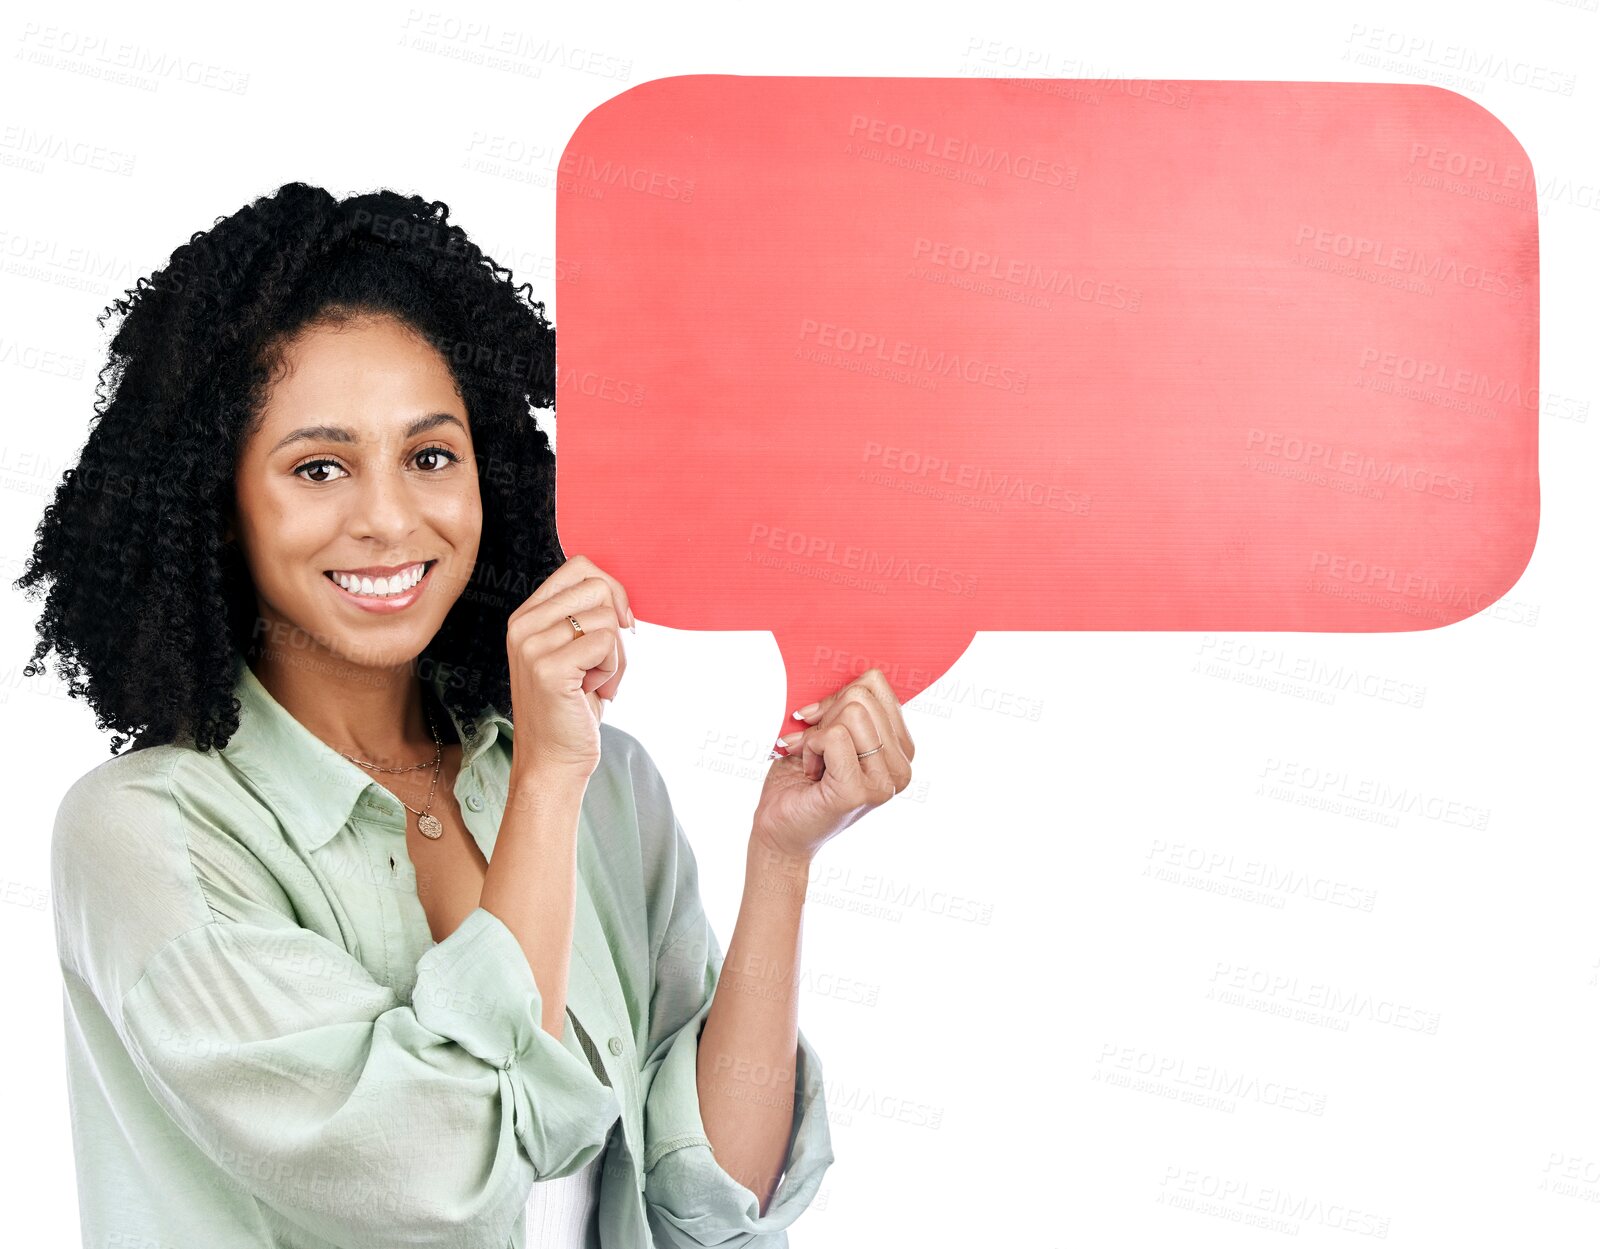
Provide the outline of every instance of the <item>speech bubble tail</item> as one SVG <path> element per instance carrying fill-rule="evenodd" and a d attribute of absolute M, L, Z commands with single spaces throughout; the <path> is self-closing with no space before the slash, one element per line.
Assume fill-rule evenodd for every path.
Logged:
<path fill-rule="evenodd" d="M 970 626 L 955 621 L 945 624 L 915 616 L 904 621 L 886 622 L 877 626 L 858 620 L 842 627 L 837 623 L 819 623 L 814 629 L 781 628 L 773 631 L 784 661 L 787 679 L 787 699 L 781 736 L 803 727 L 791 714 L 796 710 L 824 698 L 873 668 L 881 669 L 898 700 L 903 704 L 942 677 L 957 662 L 974 639 Z M 848 646 L 839 641 L 841 634 L 849 637 Z"/>

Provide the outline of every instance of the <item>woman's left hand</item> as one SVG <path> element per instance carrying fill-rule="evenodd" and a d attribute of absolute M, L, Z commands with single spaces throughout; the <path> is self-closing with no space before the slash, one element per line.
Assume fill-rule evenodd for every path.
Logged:
<path fill-rule="evenodd" d="M 904 722 L 901 706 L 884 674 L 875 667 L 820 701 L 797 735 L 788 735 L 788 755 L 778 758 L 769 770 L 755 816 L 753 835 L 778 852 L 809 861 L 820 846 L 872 809 L 888 801 L 910 783 L 914 745 Z"/>

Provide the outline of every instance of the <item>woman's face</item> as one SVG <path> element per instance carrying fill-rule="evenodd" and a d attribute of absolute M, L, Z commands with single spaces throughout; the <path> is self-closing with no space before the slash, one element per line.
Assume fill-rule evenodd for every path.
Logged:
<path fill-rule="evenodd" d="M 360 667 L 395 668 L 412 662 L 433 638 L 472 574 L 481 534 L 482 508 L 468 414 L 445 359 L 424 339 L 391 317 L 363 316 L 339 326 L 313 326 L 292 342 L 284 352 L 287 369 L 267 395 L 261 427 L 244 445 L 236 472 L 236 507 L 230 533 L 237 538 L 257 593 L 264 649 L 277 655 L 297 649 L 327 650 Z M 342 588 L 330 574 L 337 573 L 352 589 Z M 418 564 L 428 565 L 418 582 Z"/>

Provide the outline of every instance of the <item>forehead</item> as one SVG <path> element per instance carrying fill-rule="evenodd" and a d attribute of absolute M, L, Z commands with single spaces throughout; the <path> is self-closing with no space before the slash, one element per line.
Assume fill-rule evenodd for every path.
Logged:
<path fill-rule="evenodd" d="M 268 389 L 262 409 L 261 434 L 270 438 L 309 417 L 331 424 L 344 424 L 363 436 L 381 436 L 413 419 L 421 411 L 453 411 L 466 416 L 451 370 L 441 354 L 422 335 L 390 317 L 362 316 L 338 324 L 319 324 L 308 327 L 281 349 L 281 362 Z"/>

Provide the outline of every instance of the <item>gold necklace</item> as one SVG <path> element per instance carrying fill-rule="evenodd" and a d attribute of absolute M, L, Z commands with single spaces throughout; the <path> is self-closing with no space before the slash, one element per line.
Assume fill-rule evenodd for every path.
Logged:
<path fill-rule="evenodd" d="M 430 733 L 435 742 L 436 750 L 432 764 L 434 771 L 426 807 L 421 812 L 397 796 L 404 806 L 418 816 L 418 827 L 423 836 L 436 840 L 442 836 L 443 828 L 441 822 L 430 813 L 439 776 L 442 757 L 442 743 L 435 728 L 431 714 L 425 705 L 424 709 Z M 403 768 L 388 768 L 357 759 L 343 752 L 339 752 L 344 757 L 360 766 L 390 773 L 401 773 L 420 769 L 429 765 L 424 763 Z"/>

